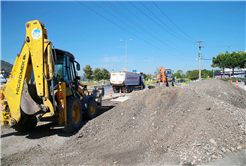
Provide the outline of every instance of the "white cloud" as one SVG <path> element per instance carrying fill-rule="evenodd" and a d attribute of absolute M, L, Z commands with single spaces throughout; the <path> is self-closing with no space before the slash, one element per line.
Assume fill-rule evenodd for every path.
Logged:
<path fill-rule="evenodd" d="M 100 59 L 100 62 L 107 63 L 116 62 L 120 62 L 124 60 L 125 58 L 125 56 L 114 56 L 110 57 L 105 57 Z"/>

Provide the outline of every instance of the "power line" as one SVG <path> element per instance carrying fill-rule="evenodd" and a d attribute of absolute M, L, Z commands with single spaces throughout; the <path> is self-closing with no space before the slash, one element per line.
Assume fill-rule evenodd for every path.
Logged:
<path fill-rule="evenodd" d="M 181 40 L 184 40 L 180 38 L 175 35 L 174 35 L 168 31 L 155 21 L 147 15 L 137 7 L 128 0 L 128 2 L 132 5 L 143 14 L 152 21 L 165 31 L 171 35 Z"/>
<path fill-rule="evenodd" d="M 193 40 L 196 41 L 196 40 L 192 38 L 178 27 L 165 13 L 159 8 L 153 0 L 152 1 L 154 4 L 161 12 L 169 21 L 173 23 L 174 27 L 175 26 L 188 37 Z"/>
<path fill-rule="evenodd" d="M 121 15 L 123 14 L 125 16 L 123 16 L 124 18 L 127 17 L 128 19 L 129 20 L 136 25 L 137 25 L 137 27 L 149 35 L 153 38 L 154 38 L 160 42 L 164 44 L 172 49 L 177 51 L 178 52 L 182 54 L 183 54 L 187 55 L 185 53 L 178 50 L 164 42 L 153 34 L 140 25 L 125 14 L 119 10 L 112 4 L 107 1 L 110 5 L 116 9 L 115 11 Z M 155 31 L 155 30 L 148 26 L 150 25 L 147 24 L 139 18 L 133 13 L 118 1 L 117 2 L 126 9 L 133 15 L 142 22 L 150 28 Z M 121 12 L 122 14 L 120 14 Z M 119 11 L 116 11 L 117 10 Z"/>
<path fill-rule="evenodd" d="M 246 46 L 246 45 L 231 45 L 229 46 L 203 46 L 206 47 L 227 47 L 234 46 L 232 47 L 242 46 Z"/>
<path fill-rule="evenodd" d="M 136 17 L 141 21 L 152 30 L 158 34 L 159 35 L 170 43 L 178 48 L 179 48 L 179 47 L 170 41 L 168 40 L 155 30 L 152 28 L 147 24 L 140 19 L 138 17 L 129 10 L 128 9 L 126 9 L 134 15 L 136 16 L 134 17 Z M 131 3 L 130 4 L 138 10 L 139 10 L 142 14 L 147 15 L 144 13 L 138 8 L 133 4 L 129 1 L 127 1 Z M 121 5 L 123 6 L 122 3 Z"/>
<path fill-rule="evenodd" d="M 176 56 L 181 58 L 185 58 L 183 57 L 181 57 L 168 52 L 163 50 L 163 49 L 160 48 L 155 46 L 155 45 L 152 44 L 141 38 L 127 30 L 116 23 L 107 18 L 96 11 L 87 6 L 79 1 L 77 1 L 78 3 L 90 10 L 102 17 L 110 22 L 115 25 L 127 32 L 141 40 L 154 47 L 160 50 L 169 54 L 170 55 Z"/>
<path fill-rule="evenodd" d="M 165 26 L 174 33 L 181 37 L 182 38 L 184 38 L 180 40 L 188 40 L 186 39 L 174 31 L 161 20 L 149 9 L 140 1 L 138 0 L 151 14 L 157 19 Z M 170 35 L 172 33 L 170 33 L 166 30 Z M 194 41 L 190 41 L 188 42 L 192 42 Z M 162 29 L 164 29 L 163 27 Z"/>
<path fill-rule="evenodd" d="M 94 4 L 109 14 L 124 24 L 136 31 L 137 31 L 137 30 L 127 24 L 120 19 L 116 17 L 116 16 L 112 14 L 108 11 L 103 8 L 92 1 Z M 116 12 L 129 21 L 130 20 L 126 18 L 128 17 L 126 17 L 120 13 L 116 10 L 114 9 L 110 6 L 104 2 L 103 3 L 105 4 Z M 156 42 L 152 39 L 143 34 L 139 32 L 137 33 L 139 33 L 153 42 L 158 44 L 159 46 L 160 44 Z M 177 50 L 179 52 L 183 54 L 183 53 Z M 141 30 L 141 25 L 140 28 Z"/>

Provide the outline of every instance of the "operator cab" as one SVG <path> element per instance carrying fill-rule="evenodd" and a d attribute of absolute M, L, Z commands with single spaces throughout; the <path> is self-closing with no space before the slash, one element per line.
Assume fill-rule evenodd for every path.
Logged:
<path fill-rule="evenodd" d="M 53 49 L 53 54 L 55 61 L 55 73 L 54 73 L 56 80 L 55 82 L 63 81 L 67 83 L 66 84 L 67 86 L 72 83 L 73 84 L 77 81 L 75 80 L 79 80 L 80 78 L 76 72 L 80 70 L 80 66 L 78 62 L 76 62 L 74 56 L 70 53 L 69 52 L 58 49 Z M 75 66 L 74 61 L 76 64 L 76 69 L 75 71 Z"/>

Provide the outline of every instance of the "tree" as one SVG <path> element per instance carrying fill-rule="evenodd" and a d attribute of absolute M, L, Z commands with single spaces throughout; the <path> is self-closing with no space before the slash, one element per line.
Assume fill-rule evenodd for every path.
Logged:
<path fill-rule="evenodd" d="M 177 72 L 178 73 L 173 73 L 172 75 L 173 79 L 174 77 L 179 78 L 181 78 L 181 74 Z"/>
<path fill-rule="evenodd" d="M 102 77 L 103 80 L 107 80 L 110 79 L 110 73 L 107 69 L 103 68 L 101 71 Z"/>
<path fill-rule="evenodd" d="M 178 70 L 177 73 L 180 73 L 181 76 L 183 73 L 183 71 L 182 70 Z"/>
<path fill-rule="evenodd" d="M 188 77 L 192 71 L 188 70 L 186 73 L 186 77 L 188 78 Z"/>
<path fill-rule="evenodd" d="M 145 80 L 147 79 L 147 75 L 144 73 L 143 72 L 143 76 Z"/>
<path fill-rule="evenodd" d="M 222 68 L 224 76 L 225 78 L 225 74 L 224 69 L 228 66 L 228 62 L 226 61 L 226 57 L 224 53 L 220 52 L 222 53 L 219 54 L 215 57 L 213 57 L 212 63 L 211 67 L 217 67 Z M 228 55 L 227 53 L 226 55 Z"/>
<path fill-rule="evenodd" d="M 212 71 L 204 69 L 202 70 L 204 78 L 206 78 L 208 76 L 212 78 L 213 76 L 213 71 L 211 70 Z"/>
<path fill-rule="evenodd" d="M 101 72 L 100 68 L 96 68 L 93 72 L 94 79 L 97 81 L 100 81 L 103 77 L 103 76 Z"/>
<path fill-rule="evenodd" d="M 189 75 L 189 77 L 188 78 L 192 80 L 200 78 L 199 77 L 199 70 L 193 70 Z M 201 77 L 204 78 L 206 77 L 206 74 L 205 76 L 202 70 L 201 73 Z"/>
<path fill-rule="evenodd" d="M 240 52 L 233 52 L 233 53 L 229 55 L 231 56 L 227 58 L 228 63 L 228 67 L 232 68 L 233 74 L 234 77 L 234 68 L 237 67 L 244 68 L 245 66 L 245 62 L 246 62 L 244 53 Z"/>
<path fill-rule="evenodd" d="M 146 74 L 148 75 L 144 74 L 144 79 L 148 79 L 146 80 L 151 79 L 152 75 L 150 74 Z"/>
<path fill-rule="evenodd" d="M 83 67 L 84 74 L 83 75 L 86 79 L 91 80 L 93 79 L 93 71 L 90 65 L 86 65 L 84 69 Z"/>

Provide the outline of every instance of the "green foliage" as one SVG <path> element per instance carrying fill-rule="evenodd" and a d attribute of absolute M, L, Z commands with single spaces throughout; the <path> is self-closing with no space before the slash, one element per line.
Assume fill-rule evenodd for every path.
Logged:
<path fill-rule="evenodd" d="M 193 70 L 189 75 L 189 77 L 188 78 L 192 80 L 199 78 L 199 71 L 197 70 Z"/>
<path fill-rule="evenodd" d="M 180 73 L 181 76 L 183 73 L 183 71 L 182 70 L 178 70 L 177 73 Z"/>
<path fill-rule="evenodd" d="M 145 81 L 145 85 L 151 85 L 157 82 L 154 80 L 152 82 L 150 81 Z"/>
<path fill-rule="evenodd" d="M 178 73 L 173 73 L 172 76 L 173 78 L 177 77 L 175 78 L 181 78 L 181 74 L 177 72 Z"/>
<path fill-rule="evenodd" d="M 1 72 L 3 70 L 7 72 L 11 72 L 13 65 L 8 62 L 1 60 Z"/>
<path fill-rule="evenodd" d="M 93 71 L 90 65 L 86 65 L 84 69 L 83 67 L 84 75 L 84 77 L 89 80 L 92 80 L 93 78 Z"/>
<path fill-rule="evenodd" d="M 154 76 L 150 74 L 146 75 L 147 74 L 144 74 L 144 78 L 145 80 L 148 79 L 146 80 L 153 78 L 154 78 Z M 153 77 L 152 78 L 152 76 L 153 76 Z"/>
<path fill-rule="evenodd" d="M 175 78 L 175 77 L 178 78 L 185 78 L 185 75 L 182 70 L 178 70 L 177 72 L 172 74 L 172 77 Z"/>
<path fill-rule="evenodd" d="M 100 68 L 96 68 L 93 72 L 93 76 L 96 81 L 99 81 L 103 78 Z"/>
<path fill-rule="evenodd" d="M 216 72 L 221 72 L 221 70 L 214 70 L 214 74 Z"/>
<path fill-rule="evenodd" d="M 224 74 L 224 69 L 228 66 L 229 62 L 225 59 L 227 59 L 229 58 L 225 57 L 229 55 L 227 51 L 226 54 L 222 53 L 219 54 L 215 57 L 213 57 L 212 63 L 211 67 L 217 67 L 222 68 Z"/>
<path fill-rule="evenodd" d="M 186 77 L 190 77 L 189 76 L 192 71 L 188 70 L 186 73 Z"/>
<path fill-rule="evenodd" d="M 229 53 L 227 50 L 225 54 L 223 53 L 218 54 L 215 58 L 214 56 L 213 59 L 211 67 L 218 67 L 223 69 L 223 74 L 224 72 L 224 68 L 232 68 L 233 70 L 233 76 L 234 74 L 234 68 L 237 67 L 244 68 L 246 65 L 246 53 L 244 52 L 237 52 Z"/>
<path fill-rule="evenodd" d="M 107 69 L 103 68 L 101 71 L 103 81 L 104 80 L 109 80 L 110 78 L 110 73 Z"/>
<path fill-rule="evenodd" d="M 213 71 L 211 69 L 211 71 L 204 69 L 202 70 L 201 70 L 203 74 L 203 76 L 204 78 L 208 76 L 211 78 L 213 78 Z"/>
<path fill-rule="evenodd" d="M 228 81 L 232 80 L 232 82 L 237 82 L 235 81 L 239 79 L 237 78 L 224 78 L 219 80 Z M 241 78 L 241 79 L 244 83 L 245 79 L 245 78 Z"/>
<path fill-rule="evenodd" d="M 187 77 L 191 80 L 194 80 L 199 78 L 199 70 L 193 70 L 189 75 L 189 77 Z M 206 78 L 206 74 L 203 73 L 205 72 L 201 71 L 201 76 L 202 78 Z"/>

